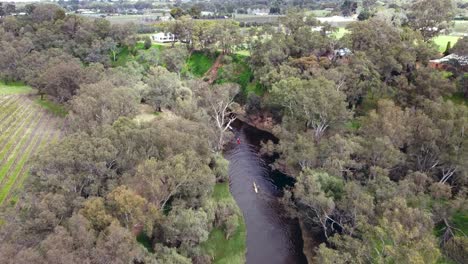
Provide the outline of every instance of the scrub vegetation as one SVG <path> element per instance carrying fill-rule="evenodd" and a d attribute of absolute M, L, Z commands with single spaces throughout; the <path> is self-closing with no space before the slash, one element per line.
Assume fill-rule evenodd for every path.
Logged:
<path fill-rule="evenodd" d="M 278 142 L 262 142 L 261 154 L 276 161 L 271 166 L 295 178 L 295 185 L 283 190 L 284 213 L 300 219 L 304 236 L 317 238 L 320 246 L 303 248 L 311 262 L 324 263 L 464 263 L 468 254 L 467 220 L 468 160 L 466 67 L 459 63 L 435 64 L 429 60 L 442 57 L 441 51 L 466 56 L 467 37 L 460 37 L 456 43 L 442 34 L 451 29 L 454 12 L 450 0 L 430 0 L 407 3 L 345 0 L 339 4 L 315 3 L 317 11 L 290 9 L 291 1 L 272 1 L 269 16 L 242 14 L 232 19 L 200 19 L 202 4 L 179 3 L 170 12 L 173 20 L 157 23 L 158 29 L 174 34 L 177 43 L 155 44 L 133 23 L 111 23 L 103 18 L 91 18 L 72 13 L 55 4 L 39 3 L 24 6 L 25 15 L 13 16 L 11 4 L 0 6 L 0 199 L 1 206 L 0 257 L 3 263 L 175 263 L 180 264 L 245 263 L 246 229 L 242 214 L 229 191 L 228 162 L 222 155 L 224 146 L 235 137 L 230 127 L 239 115 L 274 134 Z M 334 28 L 317 20 L 313 14 L 328 14 L 359 17 L 330 35 Z M 243 6 L 236 6 L 233 1 L 224 1 L 215 8 L 228 18 L 236 11 L 247 13 Z M 59 2 L 72 10 L 73 5 Z"/>

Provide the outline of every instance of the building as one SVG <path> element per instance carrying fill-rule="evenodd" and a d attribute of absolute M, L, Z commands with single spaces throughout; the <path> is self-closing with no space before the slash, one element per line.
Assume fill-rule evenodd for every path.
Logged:
<path fill-rule="evenodd" d="M 171 16 L 169 15 L 163 15 L 165 16 L 160 16 L 159 19 L 161 21 L 171 21 L 175 19 Z"/>
<path fill-rule="evenodd" d="M 213 16 L 216 14 L 214 12 L 206 11 L 201 11 L 201 16 Z"/>
<path fill-rule="evenodd" d="M 170 42 L 174 42 L 176 41 L 175 37 L 172 33 L 168 33 L 161 32 L 154 34 L 151 37 L 152 40 L 156 42 L 165 43 Z"/>
<path fill-rule="evenodd" d="M 436 69 L 446 70 L 453 69 L 460 69 L 463 71 L 467 71 L 468 69 L 468 56 L 459 55 L 455 54 L 451 54 L 449 55 L 439 59 L 430 60 L 429 62 L 429 66 Z"/>

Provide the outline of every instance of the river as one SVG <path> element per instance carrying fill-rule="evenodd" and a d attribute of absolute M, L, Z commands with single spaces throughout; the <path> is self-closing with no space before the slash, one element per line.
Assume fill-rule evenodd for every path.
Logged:
<path fill-rule="evenodd" d="M 273 139 L 271 135 L 239 121 L 233 125 L 236 136 L 240 138 L 240 145 L 235 140 L 227 145 L 225 154 L 230 163 L 229 169 L 230 183 L 230 189 L 238 205 L 243 213 L 247 229 L 247 251 L 246 258 L 247 264 L 296 264 L 308 263 L 303 253 L 303 243 L 300 228 L 297 219 L 292 219 L 288 216 L 284 207 L 279 201 L 284 185 L 291 184 L 291 179 L 270 169 L 266 160 L 259 155 L 260 140 Z M 254 192 L 253 181 L 258 187 L 258 193 Z"/>

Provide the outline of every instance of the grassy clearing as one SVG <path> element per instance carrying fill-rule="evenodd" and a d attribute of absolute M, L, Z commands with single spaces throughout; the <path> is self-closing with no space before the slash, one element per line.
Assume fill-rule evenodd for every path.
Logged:
<path fill-rule="evenodd" d="M 124 66 L 130 61 L 138 60 L 137 59 L 137 55 L 139 51 L 143 51 L 148 52 L 149 50 L 144 49 L 144 43 L 142 42 L 138 42 L 135 46 L 133 51 L 131 50 L 127 46 L 121 47 L 120 52 L 117 54 L 115 62 L 113 59 L 111 55 L 111 63 L 113 67 Z M 156 44 L 152 44 L 152 47 L 149 49 L 156 49 L 160 50 L 164 48 L 164 46 L 162 45 Z"/>
<path fill-rule="evenodd" d="M 48 111 L 53 114 L 59 117 L 65 117 L 68 113 L 64 106 L 56 103 L 47 99 L 40 100 L 42 99 L 38 98 L 35 101 L 37 104 L 41 106 Z"/>
<path fill-rule="evenodd" d="M 149 49 L 145 49 L 144 47 L 144 43 L 142 42 L 138 42 L 135 47 L 133 51 L 130 51 L 128 47 L 122 47 L 120 51 L 116 56 L 116 60 L 114 62 L 112 55 L 110 55 L 111 59 L 111 65 L 114 67 L 125 66 L 128 62 L 133 61 L 138 61 L 139 57 L 139 54 L 144 53 L 148 53 L 155 49 L 159 51 L 161 51 L 170 46 L 170 44 L 157 43 L 153 43 L 151 47 Z M 144 67 L 148 67 L 151 65 L 145 65 L 145 63 L 141 63 Z"/>
<path fill-rule="evenodd" d="M 151 23 L 159 17 L 163 16 L 163 14 L 161 13 L 154 13 L 156 14 L 135 15 L 124 15 L 110 16 L 106 16 L 105 19 L 109 21 L 112 24 L 123 24 L 127 23 L 144 24 L 149 24 Z"/>
<path fill-rule="evenodd" d="M 468 33 L 468 21 L 464 21 L 458 20 L 456 21 L 454 21 L 454 25 L 452 29 L 454 35 L 462 35 Z"/>
<path fill-rule="evenodd" d="M 332 12 L 328 10 L 310 10 L 312 11 L 307 12 L 312 14 L 316 17 L 324 17 L 330 14 Z"/>
<path fill-rule="evenodd" d="M 228 240 L 223 230 L 219 228 L 216 228 L 212 230 L 207 241 L 202 244 L 202 249 L 213 257 L 214 259 L 213 263 L 218 264 L 240 264 L 245 263 L 246 241 L 246 227 L 242 216 L 239 212 L 239 224 L 237 229 L 231 237 Z M 219 183 L 214 186 L 213 199 L 216 201 L 228 201 L 235 202 L 230 192 L 228 183 Z"/>
<path fill-rule="evenodd" d="M 235 51 L 235 54 L 242 56 L 249 57 L 251 55 L 249 50 L 237 50 L 239 51 Z"/>
<path fill-rule="evenodd" d="M 344 27 L 338 27 L 338 30 L 332 34 L 335 38 L 340 39 L 347 33 L 349 33 L 349 31 Z"/>
<path fill-rule="evenodd" d="M 452 42 L 451 43 L 452 48 L 458 40 L 459 39 L 462 37 L 458 36 L 442 35 L 436 36 L 438 37 L 433 38 L 434 43 L 438 46 L 438 50 L 443 53 L 446 49 L 447 45 L 448 42 Z"/>
<path fill-rule="evenodd" d="M 186 71 L 192 73 L 194 76 L 201 77 L 211 68 L 214 63 L 216 58 L 212 56 L 209 56 L 202 52 L 194 51 L 191 55 L 187 62 L 185 69 L 182 71 Z"/>
<path fill-rule="evenodd" d="M 2 81 L 0 81 L 0 96 L 2 95 L 21 94 L 30 94 L 34 92 L 35 92 L 35 90 L 29 86 L 28 86 L 21 82 L 10 82 L 6 83 Z"/>

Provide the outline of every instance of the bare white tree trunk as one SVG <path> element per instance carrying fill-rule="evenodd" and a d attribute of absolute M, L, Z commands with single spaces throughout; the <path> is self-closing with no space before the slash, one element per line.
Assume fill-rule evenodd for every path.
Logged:
<path fill-rule="evenodd" d="M 226 132 L 230 127 L 231 123 L 236 120 L 236 118 L 231 111 L 231 107 L 233 103 L 233 98 L 226 100 L 221 100 L 217 102 L 212 102 L 211 105 L 213 112 L 213 118 L 215 119 L 218 130 L 219 135 L 218 136 L 219 140 L 218 141 L 217 150 L 221 150 L 224 144 L 224 136 Z"/>

